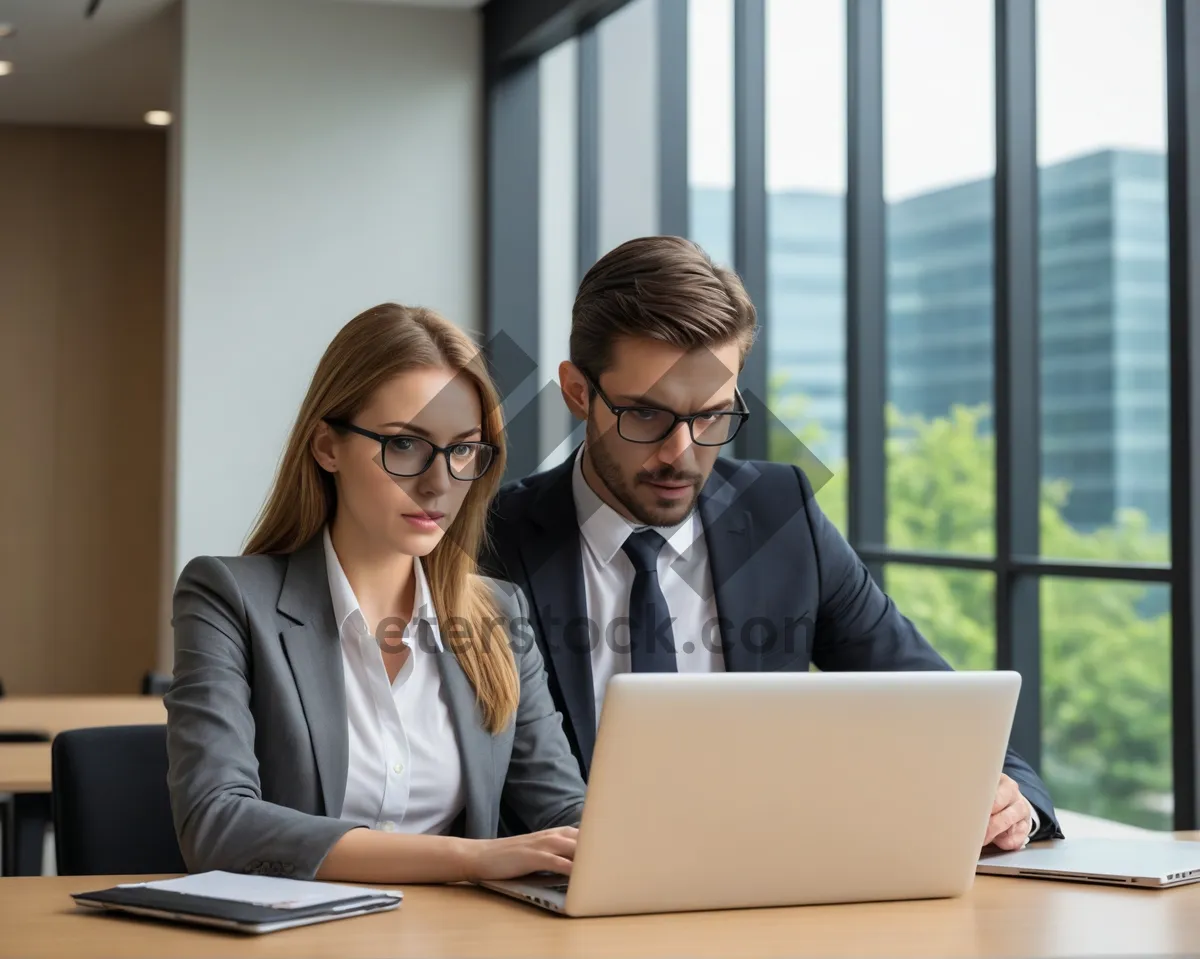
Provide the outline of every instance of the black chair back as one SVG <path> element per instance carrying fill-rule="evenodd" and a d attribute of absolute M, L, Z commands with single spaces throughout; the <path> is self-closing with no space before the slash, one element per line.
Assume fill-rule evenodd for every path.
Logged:
<path fill-rule="evenodd" d="M 187 872 L 174 832 L 167 781 L 166 725 L 104 727 L 66 731 L 55 737 L 52 746 L 52 789 L 58 875 L 90 875 L 178 873 Z"/>
<path fill-rule="evenodd" d="M 0 744 L 15 744 L 42 743 L 49 742 L 51 738 L 49 734 L 43 732 L 24 730 L 0 730 Z"/>

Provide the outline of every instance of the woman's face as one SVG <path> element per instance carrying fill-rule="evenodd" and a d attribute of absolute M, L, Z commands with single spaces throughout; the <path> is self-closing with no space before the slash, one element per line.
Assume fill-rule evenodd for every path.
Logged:
<path fill-rule="evenodd" d="M 380 441 L 351 432 L 338 432 L 321 423 L 313 443 L 313 453 L 322 467 L 334 474 L 337 486 L 339 522 L 351 521 L 369 542 L 418 557 L 430 553 L 453 523 L 472 484 L 451 475 L 445 455 L 438 453 L 425 471 L 415 476 L 392 475 L 419 469 L 428 457 L 430 444 L 451 448 L 451 457 L 461 475 L 470 464 L 472 448 L 459 444 L 481 441 L 482 411 L 478 392 L 471 378 L 440 367 L 408 371 L 383 384 L 351 422 L 355 426 L 389 437 L 385 463 Z"/>

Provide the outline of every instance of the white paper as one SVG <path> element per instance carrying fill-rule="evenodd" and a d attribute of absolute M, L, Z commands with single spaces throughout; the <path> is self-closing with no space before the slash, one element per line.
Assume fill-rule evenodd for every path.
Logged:
<path fill-rule="evenodd" d="M 223 900 L 284 909 L 291 909 L 323 905 L 372 895 L 397 899 L 403 898 L 401 892 L 355 886 L 213 871 L 174 879 L 140 883 L 124 884 L 120 888 L 141 887 Z"/>

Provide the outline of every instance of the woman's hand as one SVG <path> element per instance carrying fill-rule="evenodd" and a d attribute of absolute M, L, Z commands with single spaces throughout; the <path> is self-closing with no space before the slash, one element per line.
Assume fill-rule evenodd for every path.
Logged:
<path fill-rule="evenodd" d="M 468 850 L 467 876 L 472 881 L 510 879 L 541 871 L 570 875 L 579 831 L 574 827 L 561 827 L 504 839 L 470 841 Z"/>

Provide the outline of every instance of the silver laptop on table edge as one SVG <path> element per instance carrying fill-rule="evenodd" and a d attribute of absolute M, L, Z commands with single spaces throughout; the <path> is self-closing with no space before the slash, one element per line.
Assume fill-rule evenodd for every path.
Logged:
<path fill-rule="evenodd" d="M 482 885 L 565 916 L 590 916 L 958 896 L 970 889 L 1003 762 L 1020 686 L 1016 672 L 621 674 L 609 681 L 599 728 L 572 876 L 533 876 Z"/>
<path fill-rule="evenodd" d="M 1200 881 L 1200 843 L 1175 839 L 1168 834 L 1143 838 L 1090 838 L 1069 839 L 1033 844 L 1017 852 L 987 852 L 979 859 L 978 872 L 982 874 L 1162 889 Z"/>

